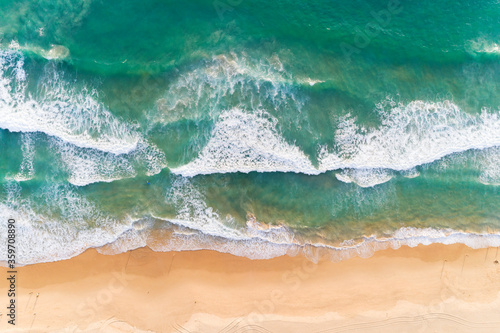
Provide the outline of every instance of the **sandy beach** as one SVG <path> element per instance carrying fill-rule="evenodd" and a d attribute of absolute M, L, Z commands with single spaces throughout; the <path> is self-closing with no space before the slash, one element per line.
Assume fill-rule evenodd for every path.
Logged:
<path fill-rule="evenodd" d="M 103 255 L 92 249 L 70 260 L 19 267 L 17 275 L 17 302 L 16 327 L 8 324 L 3 306 L 0 327 L 0 331 L 62 332 L 301 332 L 498 332 L 500 328 L 500 267 L 497 248 L 474 250 L 462 245 L 430 245 L 413 248 L 405 247 L 380 251 L 369 259 L 355 258 L 336 263 L 323 261 L 315 264 L 302 257 L 282 257 L 269 260 L 252 260 L 211 251 L 155 253 L 146 247 L 117 255 Z M 3 305 L 8 303 L 6 292 L 8 281 L 2 277 L 1 284 Z M 7 268 L 1 267 L 2 276 L 7 276 Z"/>

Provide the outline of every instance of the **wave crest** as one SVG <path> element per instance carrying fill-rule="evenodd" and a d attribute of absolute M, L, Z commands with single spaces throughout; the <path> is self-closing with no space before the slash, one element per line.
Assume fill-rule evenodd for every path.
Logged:
<path fill-rule="evenodd" d="M 261 172 L 293 172 L 309 174 L 317 174 L 332 170 L 344 170 L 336 175 L 339 180 L 357 183 L 362 186 L 373 186 L 392 179 L 392 171 L 399 171 L 405 176 L 417 176 L 415 167 L 438 160 L 448 155 L 474 149 L 485 149 L 500 145 L 500 114 L 484 110 L 479 114 L 474 115 L 463 112 L 453 103 L 447 101 L 440 103 L 415 101 L 405 105 L 388 102 L 377 106 L 381 119 L 381 125 L 376 128 L 365 128 L 358 124 L 357 119 L 349 114 L 340 119 L 340 125 L 336 132 L 332 151 L 325 146 L 321 147 L 319 154 L 319 165 L 316 169 L 309 159 L 297 146 L 287 143 L 280 135 L 277 129 L 278 121 L 264 111 L 247 112 L 236 108 L 221 114 L 208 142 L 194 161 L 171 170 L 175 173 L 190 177 L 201 174 L 256 171 Z"/>
<path fill-rule="evenodd" d="M 500 120 L 499 113 L 490 113 L 484 110 L 478 115 L 473 115 L 463 112 L 453 103 L 447 101 L 440 103 L 415 101 L 405 105 L 392 106 L 387 112 L 385 104 L 379 104 L 378 109 L 382 119 L 380 127 L 367 129 L 360 126 L 356 123 L 356 118 L 349 114 L 342 119 L 339 128 L 336 133 L 335 140 L 339 153 L 329 153 L 323 151 L 320 161 L 319 169 L 323 171 L 347 168 L 366 169 L 373 168 L 380 168 L 396 170 L 408 170 L 420 165 L 432 162 L 447 155 L 472 149 L 482 149 L 500 145 Z"/>
<path fill-rule="evenodd" d="M 300 172 L 308 174 L 315 174 L 319 173 L 313 166 L 305 154 L 297 147 L 286 142 L 276 131 L 277 120 L 264 111 L 247 113 L 239 109 L 233 109 L 222 114 L 213 131 L 210 140 L 195 160 L 183 166 L 172 169 L 173 173 L 185 176 L 194 176 L 200 174 L 243 172 L 247 173 L 252 171 L 265 172 Z"/>
<path fill-rule="evenodd" d="M 6 129 L 13 132 L 42 132 L 83 148 L 91 148 L 109 152 L 116 154 L 127 153 L 135 149 L 140 137 L 135 131 L 133 127 L 119 120 L 97 100 L 98 95 L 96 89 L 90 89 L 84 86 L 79 90 L 65 81 L 54 63 L 48 63 L 45 68 L 45 73 L 35 91 L 28 90 L 26 79 L 27 74 L 24 70 L 24 59 L 21 53 L 16 50 L 0 51 L 0 128 Z"/>

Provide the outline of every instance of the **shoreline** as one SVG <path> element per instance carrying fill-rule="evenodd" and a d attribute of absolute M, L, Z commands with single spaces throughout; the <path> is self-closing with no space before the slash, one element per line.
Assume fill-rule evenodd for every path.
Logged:
<path fill-rule="evenodd" d="M 322 260 L 316 264 L 301 256 L 291 257 L 285 256 L 264 260 L 254 260 L 208 250 L 173 252 L 155 252 L 148 248 L 142 248 L 115 255 L 103 255 L 93 248 L 71 259 L 18 267 L 17 326 L 7 325 L 4 309 L 0 318 L 0 330 L 41 332 L 54 331 L 67 332 L 94 331 L 100 328 L 108 332 L 152 331 L 157 332 L 217 332 L 226 327 L 229 333 L 252 328 L 260 332 L 302 332 L 307 329 L 312 332 L 375 331 L 382 325 L 385 332 L 443 330 L 493 332 L 500 330 L 500 269 L 498 248 L 473 249 L 461 244 L 432 244 L 377 251 L 370 259 L 356 257 L 338 262 Z M 3 277 L 0 288 L 6 292 L 7 280 Z M 4 291 L 1 296 L 5 305 L 9 301 Z M 7 276 L 7 268 L 0 267 L 3 276 Z"/>
<path fill-rule="evenodd" d="M 493 247 L 500 247 L 500 231 L 488 228 L 480 230 L 405 226 L 390 232 L 372 231 L 355 237 L 348 235 L 340 240 L 328 241 L 316 235 L 311 238 L 296 231 L 287 226 L 262 223 L 251 217 L 247 219 L 246 228 L 240 229 L 242 238 L 217 233 L 213 234 L 189 227 L 190 221 L 179 219 L 168 219 L 152 215 L 153 222 L 140 219 L 132 220 L 107 242 L 99 241 L 95 243 L 76 239 L 76 249 L 69 246 L 65 248 L 59 244 L 48 249 L 44 246 L 47 234 L 35 241 L 35 250 L 29 257 L 17 258 L 16 264 L 20 266 L 33 265 L 68 260 L 80 255 L 90 249 L 96 249 L 99 253 L 107 255 L 117 255 L 146 246 L 156 252 L 201 251 L 214 251 L 255 260 L 268 260 L 286 255 L 291 256 L 304 256 L 314 262 L 325 260 L 335 262 L 346 260 L 356 257 L 369 258 L 377 252 L 389 249 L 398 249 L 403 246 L 414 247 L 435 244 L 448 245 L 459 244 L 474 249 Z M 166 224 L 159 228 L 155 228 L 156 220 Z M 0 260 L 0 267 L 7 267 L 6 261 Z M 96 234 L 85 234 L 85 236 L 96 236 Z"/>

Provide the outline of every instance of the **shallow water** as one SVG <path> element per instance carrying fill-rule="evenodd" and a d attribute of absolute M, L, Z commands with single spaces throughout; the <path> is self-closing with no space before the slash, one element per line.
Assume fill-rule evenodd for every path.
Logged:
<path fill-rule="evenodd" d="M 461 242 L 474 247 L 500 244 L 500 48 L 500 11 L 497 1 L 426 2 L 368 1 L 204 1 L 123 1 L 119 6 L 100 1 L 0 1 L 0 110 L 0 226 L 5 232 L 8 218 L 17 219 L 20 263 L 62 260 L 88 248 L 112 244 L 105 249 L 116 252 L 147 245 L 158 251 L 209 248 L 257 259 L 302 252 L 314 259 L 323 250 L 335 260 L 354 255 L 369 255 L 374 250 L 389 246 Z"/>

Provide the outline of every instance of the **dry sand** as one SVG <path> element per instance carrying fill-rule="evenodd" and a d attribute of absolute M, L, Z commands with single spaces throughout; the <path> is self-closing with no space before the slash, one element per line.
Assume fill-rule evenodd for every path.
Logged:
<path fill-rule="evenodd" d="M 369 259 L 355 258 L 336 263 L 326 261 L 314 264 L 302 257 L 282 257 L 269 260 L 253 260 L 210 251 L 156 253 L 146 248 L 112 256 L 99 254 L 96 250 L 90 250 L 70 260 L 19 267 L 17 275 L 17 326 L 8 325 L 6 316 L 7 294 L 6 268 L 0 268 L 1 310 L 0 331 L 63 332 L 211 332 L 399 332 L 500 332 L 500 266 L 497 248 L 474 250 L 462 245 L 436 245 L 380 251 Z"/>

